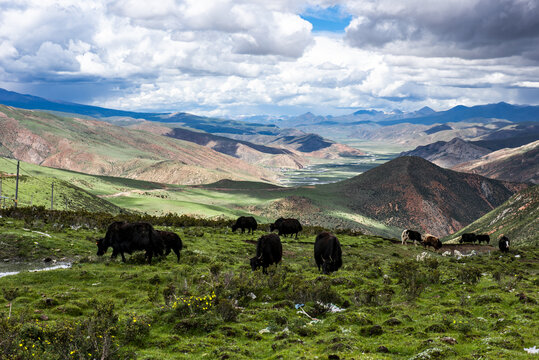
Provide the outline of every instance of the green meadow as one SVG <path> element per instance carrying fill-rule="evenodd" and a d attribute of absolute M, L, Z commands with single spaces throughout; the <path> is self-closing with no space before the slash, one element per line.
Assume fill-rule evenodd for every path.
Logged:
<path fill-rule="evenodd" d="M 40 263 L 45 259 L 72 262 L 72 268 L 37 272 L 25 272 L 0 278 L 0 359 L 371 359 L 490 359 L 497 358 L 530 359 L 524 348 L 536 347 L 539 321 L 537 306 L 539 252 L 533 248 L 521 248 L 504 255 L 494 248 L 475 256 L 459 259 L 427 250 L 425 259 L 417 259 L 425 250 L 421 247 L 407 246 L 379 237 L 337 233 L 343 249 L 343 268 L 330 275 L 322 275 L 316 268 L 313 257 L 314 236 L 320 229 L 307 227 L 298 239 L 283 238 L 283 262 L 270 267 L 268 276 L 250 269 L 249 258 L 254 255 L 256 239 L 264 233 L 265 225 L 253 235 L 232 233 L 226 222 L 217 221 L 199 225 L 165 226 L 178 223 L 175 217 L 152 218 L 157 228 L 176 231 L 185 243 L 179 264 L 173 254 L 150 265 L 144 264 L 143 253 L 132 254 L 126 263 L 109 259 L 110 251 L 103 257 L 97 257 L 95 240 L 104 236 L 106 219 L 98 223 L 92 214 L 48 213 L 41 210 L 39 216 L 15 211 L 0 218 L 0 257 L 3 261 L 0 272 L 19 262 Z"/>
<path fill-rule="evenodd" d="M 55 209 L 102 211 L 117 213 L 122 210 L 160 215 L 171 213 L 201 217 L 219 217 L 234 218 L 241 215 L 253 214 L 259 221 L 268 222 L 280 217 L 301 213 L 300 219 L 304 224 L 324 226 L 330 228 L 353 229 L 385 236 L 396 236 L 400 234 L 400 230 L 383 224 L 353 212 L 347 207 L 347 201 L 336 194 L 337 188 L 328 186 L 321 190 L 311 186 L 285 187 L 255 182 L 223 180 L 213 184 L 194 186 L 171 185 L 116 177 L 93 175 L 35 165 L 21 162 L 21 173 L 26 181 L 19 184 L 19 203 L 23 206 L 42 206 L 50 208 L 51 188 L 50 183 L 55 182 Z M 15 176 L 3 177 L 3 195 L 13 198 L 15 190 Z M 0 172 L 11 174 L 16 173 L 16 162 L 11 159 L 0 158 Z M 84 195 L 84 201 L 78 200 L 79 195 L 71 190 L 79 188 Z M 90 199 L 87 195 L 95 196 Z"/>

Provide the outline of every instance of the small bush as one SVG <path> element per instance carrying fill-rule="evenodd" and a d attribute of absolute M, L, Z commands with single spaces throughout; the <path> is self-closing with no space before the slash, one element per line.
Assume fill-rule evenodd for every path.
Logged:
<path fill-rule="evenodd" d="M 239 310 L 234 306 L 233 302 L 227 299 L 224 299 L 220 300 L 216 307 L 217 312 L 221 317 L 223 321 L 228 322 L 235 322 L 238 314 L 239 314 Z"/>
<path fill-rule="evenodd" d="M 478 268 L 474 266 L 470 265 L 468 265 L 457 270 L 456 275 L 457 279 L 462 282 L 467 284 L 474 285 L 479 282 L 479 281 L 481 277 L 481 270 Z"/>
<path fill-rule="evenodd" d="M 130 314 L 132 315 L 128 316 L 124 323 L 124 331 L 123 335 L 126 342 L 139 342 L 143 341 L 147 337 L 150 332 L 151 325 L 148 316 L 139 316 L 135 314 Z"/>

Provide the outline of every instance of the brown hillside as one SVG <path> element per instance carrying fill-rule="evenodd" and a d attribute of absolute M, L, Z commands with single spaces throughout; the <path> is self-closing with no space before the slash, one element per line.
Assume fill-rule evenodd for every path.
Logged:
<path fill-rule="evenodd" d="M 465 174 L 441 168 L 419 157 L 400 157 L 353 178 L 334 184 L 325 185 L 318 187 L 331 189 L 340 196 L 349 208 L 361 214 L 397 227 L 418 229 L 439 236 L 443 236 L 456 231 L 475 220 L 506 201 L 516 190 L 525 186 L 506 183 L 471 174 Z"/>
<path fill-rule="evenodd" d="M 502 149 L 491 153 L 476 160 L 461 164 L 453 168 L 454 170 L 464 172 L 477 174 L 495 179 L 520 182 L 530 182 L 535 184 L 539 184 L 539 140 L 514 149 Z"/>
<path fill-rule="evenodd" d="M 180 184 L 196 184 L 215 181 L 226 178 L 237 180 L 274 181 L 275 177 L 270 172 L 236 158 L 222 154 L 206 147 L 144 131 L 119 127 L 104 122 L 57 116 L 47 113 L 0 106 L 0 148 L 2 152 L 21 160 L 46 166 L 73 170 L 91 174 L 116 176 Z"/>

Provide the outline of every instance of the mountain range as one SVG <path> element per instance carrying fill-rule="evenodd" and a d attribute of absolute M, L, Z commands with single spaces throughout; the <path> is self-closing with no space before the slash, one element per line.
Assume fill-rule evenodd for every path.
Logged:
<path fill-rule="evenodd" d="M 427 145 L 405 154 L 421 156 L 402 156 L 347 180 L 332 184 L 295 188 L 273 188 L 269 191 L 254 190 L 249 185 L 249 194 L 263 199 L 247 206 L 234 204 L 234 210 L 270 217 L 286 214 L 296 216 L 313 225 L 357 226 L 367 232 L 383 231 L 384 235 L 397 236 L 403 228 L 412 228 L 442 236 L 455 232 L 504 203 L 516 192 L 529 186 L 513 181 L 537 181 L 537 145 L 533 142 L 539 132 L 536 121 L 531 121 L 538 107 L 515 106 L 504 103 L 467 108 L 459 107 L 440 113 L 426 107 L 414 113 L 367 111 L 359 110 L 347 117 L 321 117 L 311 114 L 300 119 L 288 119 L 277 126 L 262 119 L 257 123 L 203 117 L 185 113 L 136 113 L 47 100 L 2 90 L 0 94 L 0 103 L 9 102 L 10 106 L 0 106 L 0 154 L 37 164 L 95 174 L 151 181 L 156 183 L 197 185 L 217 182 L 213 191 L 234 192 L 232 198 L 241 193 L 241 188 L 223 188 L 223 180 L 275 183 L 280 179 L 273 169 L 286 167 L 298 169 L 317 159 L 334 159 L 363 156 L 364 152 L 324 137 L 335 134 L 351 139 L 373 139 L 383 142 Z M 469 173 L 458 172 L 435 165 L 422 157 L 446 167 L 467 166 L 458 169 Z M 23 110 L 11 105 L 32 107 L 49 111 Z M 281 126 L 301 120 L 299 129 Z M 160 191 L 167 191 L 167 185 L 160 185 Z M 492 116 L 497 110 L 501 110 L 498 117 Z M 432 139 L 442 139 L 431 144 Z M 490 179 L 479 174 L 500 179 Z"/>

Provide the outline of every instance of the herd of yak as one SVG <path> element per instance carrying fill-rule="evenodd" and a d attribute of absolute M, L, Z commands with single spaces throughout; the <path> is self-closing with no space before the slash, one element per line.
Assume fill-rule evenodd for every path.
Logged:
<path fill-rule="evenodd" d="M 145 257 L 150 265 L 153 255 L 166 256 L 172 251 L 176 254 L 178 263 L 180 259 L 180 252 L 183 246 L 181 238 L 174 232 L 155 230 L 151 224 L 143 222 L 130 223 L 126 222 L 113 222 L 108 228 L 105 237 L 96 241 L 98 249 L 97 255 L 101 256 L 105 254 L 109 247 L 113 248 L 111 257 L 115 259 L 119 253 L 125 263 L 125 253 L 131 254 L 135 251 L 145 251 Z M 270 227 L 270 233 L 262 236 L 258 239 L 256 247 L 256 255 L 250 259 L 250 264 L 253 271 L 262 266 L 263 273 L 267 274 L 267 269 L 270 265 L 279 263 L 282 258 L 282 247 L 280 236 L 295 235 L 296 240 L 299 232 L 303 229 L 298 219 L 286 218 L 278 218 Z M 314 247 L 314 256 L 318 270 L 326 274 L 336 271 L 342 266 L 342 255 L 341 246 L 336 236 L 328 232 L 322 232 L 316 236 Z M 428 234 L 423 235 L 416 231 L 407 229 L 401 234 L 401 241 L 404 246 L 409 240 L 415 244 L 420 243 L 425 247 L 430 246 L 437 250 L 442 247 L 441 241 L 435 236 Z M 246 231 L 252 234 L 257 228 L 257 223 L 254 217 L 240 216 L 232 227 L 232 232 L 240 228 L 242 233 Z M 490 242 L 490 235 L 478 235 L 471 233 L 461 235 L 460 243 Z M 503 235 L 499 240 L 499 247 L 502 252 L 507 252 L 509 248 L 509 239 Z M 278 235 L 272 232 L 278 230 Z"/>

